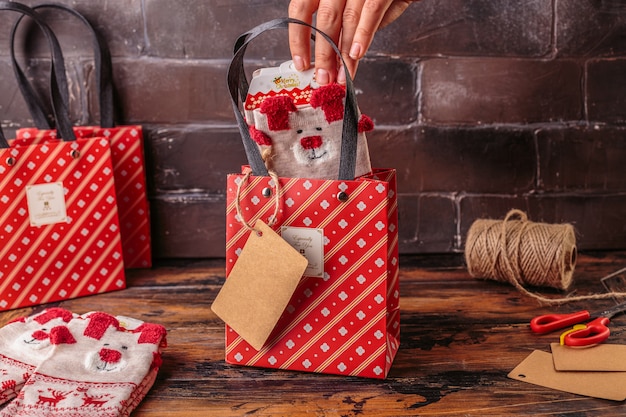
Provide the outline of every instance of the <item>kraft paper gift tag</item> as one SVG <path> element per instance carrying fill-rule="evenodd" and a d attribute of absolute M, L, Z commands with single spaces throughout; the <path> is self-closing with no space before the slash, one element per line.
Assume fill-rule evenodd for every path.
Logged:
<path fill-rule="evenodd" d="M 558 371 L 554 368 L 552 355 L 546 352 L 535 350 L 508 375 L 509 378 L 549 388 L 580 395 L 618 401 L 626 400 L 626 372 L 608 372 Z"/>
<path fill-rule="evenodd" d="M 559 343 L 552 343 L 551 346 L 554 366 L 557 371 L 594 371 L 617 372 L 626 372 L 626 345 L 608 344 L 601 344 L 588 347 L 583 347 L 579 348 L 560 345 Z"/>
<path fill-rule="evenodd" d="M 237 261 L 211 307 L 214 313 L 233 329 L 256 350 L 260 350 L 268 338 L 286 307 L 308 265 L 308 260 L 297 251 L 279 235 L 263 222 L 258 220 L 253 228 L 261 233 L 252 232 L 242 250 Z"/>

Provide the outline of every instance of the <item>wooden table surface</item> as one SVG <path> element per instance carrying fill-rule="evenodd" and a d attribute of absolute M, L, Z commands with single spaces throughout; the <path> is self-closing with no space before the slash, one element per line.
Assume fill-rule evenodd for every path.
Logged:
<path fill-rule="evenodd" d="M 544 306 L 520 294 L 508 284 L 473 279 L 468 274 L 461 255 L 401 257 L 401 347 L 386 381 L 234 366 L 224 363 L 224 325 L 209 308 L 224 279 L 224 260 L 193 261 L 159 265 L 151 270 L 129 270 L 127 290 L 66 301 L 58 305 L 77 313 L 98 310 L 162 324 L 167 328 L 169 345 L 164 354 L 164 362 L 155 385 L 131 416 L 137 417 L 250 416 L 441 416 L 509 416 L 514 415 L 609 416 L 626 414 L 625 403 L 590 398 L 549 389 L 509 379 L 506 375 L 535 349 L 547 351 L 556 334 L 538 336 L 529 332 L 528 321 L 535 315 L 554 311 L 565 312 L 578 308 L 594 309 L 612 305 L 615 301 L 598 301 L 554 307 Z M 580 254 L 576 268 L 573 289 L 579 294 L 606 291 L 599 279 L 626 266 L 626 252 Z M 626 316 L 617 316 L 612 323 L 611 343 L 626 344 Z M 19 315 L 27 315 L 43 308 L 36 307 L 0 313 L 0 325 Z M 541 289 L 542 293 L 553 296 L 561 295 L 554 290 Z"/>

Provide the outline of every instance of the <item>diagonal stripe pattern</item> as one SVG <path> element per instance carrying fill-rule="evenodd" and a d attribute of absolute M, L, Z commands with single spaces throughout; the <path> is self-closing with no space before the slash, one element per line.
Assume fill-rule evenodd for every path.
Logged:
<path fill-rule="evenodd" d="M 110 141 L 116 192 L 118 201 L 118 210 L 125 268 L 143 268 L 152 266 L 149 208 L 146 185 L 145 162 L 142 127 L 137 125 L 129 126 L 118 126 L 110 128 L 103 128 L 96 126 L 78 126 L 73 129 L 78 137 L 82 138 L 105 137 Z M 16 138 L 13 142 L 14 145 L 25 146 L 44 143 L 57 140 L 56 130 L 39 130 L 35 128 L 21 128 L 16 133 Z"/>
<path fill-rule="evenodd" d="M 0 245 L 0 310 L 4 310 L 51 302 L 125 288 L 125 277 L 110 148 L 109 141 L 101 137 L 70 142 L 54 141 L 38 145 L 18 146 L 0 150 Z M 31 225 L 31 214 L 26 190 L 28 186 L 61 183 L 67 218 L 55 223 L 36 226 Z M 6 162 L 9 155 L 13 158 L 13 165 Z"/>
<path fill-rule="evenodd" d="M 273 332 L 261 350 L 255 350 L 233 330 L 226 325 L 226 362 L 241 365 L 377 378 L 386 378 L 399 347 L 399 282 L 396 174 L 394 169 L 378 169 L 373 174 L 350 181 L 280 178 L 282 190 L 278 220 L 274 227 L 278 232 L 281 226 L 303 227 L 322 230 L 324 242 L 324 278 L 303 277 Z M 237 182 L 243 178 L 242 174 L 228 175 L 227 188 L 227 250 L 226 269 L 227 277 L 234 265 L 249 233 L 238 220 L 235 211 Z M 267 217 L 274 213 L 273 198 L 263 197 L 262 189 L 271 186 L 269 178 L 252 176 L 242 189 L 238 200 L 247 220 Z M 338 201 L 337 195 L 342 190 L 350 196 L 347 202 Z"/>

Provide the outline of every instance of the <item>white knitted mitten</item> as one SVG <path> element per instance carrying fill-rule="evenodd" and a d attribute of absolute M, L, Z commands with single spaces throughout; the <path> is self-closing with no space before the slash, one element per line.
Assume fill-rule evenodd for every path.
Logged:
<path fill-rule="evenodd" d="M 51 308 L 33 316 L 16 319 L 0 328 L 0 403 L 4 403 L 16 396 L 28 378 L 47 356 L 51 354 L 54 344 L 70 337 L 67 325 L 74 316 L 71 312 L 60 308 Z"/>
<path fill-rule="evenodd" d="M 144 323 L 133 329 L 123 328 L 116 317 L 105 313 L 95 312 L 74 319 L 67 325 L 76 343 L 60 343 L 54 346 L 52 353 L 42 362 L 32 374 L 17 397 L 0 412 L 0 416 L 108 417 L 128 416 L 151 387 L 161 362 L 160 349 L 165 346 L 166 329 L 160 325 Z"/>

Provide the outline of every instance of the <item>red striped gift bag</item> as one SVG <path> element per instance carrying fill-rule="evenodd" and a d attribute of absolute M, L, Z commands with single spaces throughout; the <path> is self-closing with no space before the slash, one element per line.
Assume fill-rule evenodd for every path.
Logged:
<path fill-rule="evenodd" d="M 320 232 L 323 249 L 323 268 L 303 277 L 269 339 L 260 350 L 255 350 L 231 328 L 226 327 L 226 361 L 232 364 L 376 378 L 383 378 L 388 374 L 399 345 L 399 281 L 396 173 L 394 169 L 384 170 L 377 169 L 373 174 L 350 181 L 291 178 L 280 178 L 280 210 L 274 228 L 279 232 L 302 230 Z M 226 275 L 230 273 L 250 233 L 237 217 L 236 202 L 251 224 L 260 219 L 266 221 L 275 213 L 274 198 L 266 198 L 265 188 L 276 189 L 271 177 L 249 176 L 237 199 L 237 184 L 245 179 L 245 174 L 230 174 L 227 183 L 227 198 Z"/>
<path fill-rule="evenodd" d="M 125 288 L 125 277 L 116 197 L 109 141 L 102 137 L 76 139 L 63 104 L 58 96 L 58 88 L 64 81 L 65 71 L 57 41 L 47 26 L 32 9 L 19 3 L 0 1 L 0 10 L 8 10 L 31 16 L 45 34 L 52 52 L 53 72 L 50 83 L 59 131 L 63 140 L 25 146 L 10 144 L 0 129 L 0 310 L 36 305 Z"/>
<path fill-rule="evenodd" d="M 138 125 L 108 127 L 90 126 L 75 126 L 74 131 L 76 136 L 82 138 L 103 137 L 110 141 L 116 191 L 118 198 L 118 209 L 120 221 L 124 259 L 127 268 L 146 268 L 152 266 L 150 225 L 146 183 L 142 127 Z M 16 133 L 16 138 L 10 142 L 16 145 L 23 146 L 31 144 L 40 144 L 58 141 L 56 130 L 43 130 L 35 128 L 21 128 Z"/>
<path fill-rule="evenodd" d="M 92 137 L 105 137 L 110 141 L 120 222 L 124 259 L 126 268 L 146 268 L 152 265 L 149 203 L 147 195 L 143 129 L 141 125 L 119 125 L 114 122 L 114 110 L 112 64 L 109 50 L 107 45 L 87 18 L 71 7 L 55 3 L 45 3 L 33 7 L 45 19 L 55 16 L 48 14 L 53 11 L 69 14 L 80 20 L 93 38 L 95 65 L 96 83 L 100 109 L 100 126 L 75 126 L 74 131 L 77 137 L 87 138 Z M 43 143 L 57 140 L 57 133 L 45 116 L 44 107 L 33 91 L 16 60 L 12 49 L 12 58 L 20 89 L 27 103 L 37 128 L 20 128 L 16 133 L 14 144 L 23 146 L 28 144 Z M 68 90 L 60 89 L 60 98 L 64 100 L 65 106 L 69 108 Z M 13 29 L 12 42 L 14 42 L 18 22 Z"/>
<path fill-rule="evenodd" d="M 399 301 L 398 215 L 395 169 L 373 169 L 372 173 L 355 178 L 358 129 L 358 109 L 351 79 L 347 80 L 341 143 L 341 152 L 337 176 L 332 179 L 280 177 L 268 170 L 251 135 L 238 103 L 245 101 L 247 83 L 243 69 L 243 56 L 248 43 L 265 31 L 278 28 L 285 29 L 291 24 L 302 24 L 310 27 L 336 47 L 326 35 L 303 22 L 292 19 L 279 19 L 263 24 L 240 36 L 235 45 L 235 53 L 228 71 L 228 84 L 234 111 L 250 166 L 227 177 L 226 242 L 226 283 L 243 252 L 251 233 L 259 232 L 249 226 L 263 221 L 308 260 L 308 266 L 265 342 L 255 348 L 226 323 L 225 356 L 228 363 L 249 366 L 366 377 L 382 379 L 388 375 L 399 346 L 400 324 Z M 247 279 L 254 283 L 254 268 L 246 268 Z"/>
<path fill-rule="evenodd" d="M 104 138 L 90 138 L 21 147 L 0 148 L 0 310 L 4 310 L 52 302 L 126 288 L 116 197 L 109 142 Z"/>

